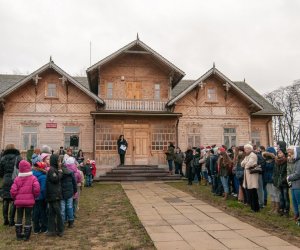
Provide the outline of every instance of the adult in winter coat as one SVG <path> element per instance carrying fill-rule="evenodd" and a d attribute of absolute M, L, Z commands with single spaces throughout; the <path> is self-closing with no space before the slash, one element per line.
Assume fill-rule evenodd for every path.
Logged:
<path fill-rule="evenodd" d="M 35 199 L 39 196 L 40 192 L 40 185 L 36 177 L 32 175 L 31 165 L 28 161 L 22 160 L 19 164 L 19 172 L 18 177 L 16 177 L 10 191 L 12 197 L 17 210 L 17 220 L 15 226 L 17 239 L 19 240 L 23 238 L 22 232 L 23 222 L 22 224 L 24 213 L 25 215 L 24 238 L 26 240 L 30 239 L 31 231 L 31 227 L 32 209 L 35 203 Z"/>
<path fill-rule="evenodd" d="M 14 167 L 16 166 L 18 168 L 19 163 L 22 159 L 20 155 L 20 151 L 15 148 L 14 144 L 8 144 L 5 149 L 3 153 L 3 155 L 0 162 L 0 177 L 3 178 L 3 211 L 3 215 L 4 225 L 8 225 L 13 226 L 15 225 L 14 217 L 15 219 L 15 207 L 12 201 L 10 191 L 11 187 L 13 183 L 12 175 L 14 171 Z"/>
<path fill-rule="evenodd" d="M 251 208 L 254 212 L 258 212 L 259 210 L 258 196 L 257 192 L 258 186 L 259 173 L 252 173 L 252 170 L 256 168 L 257 166 L 257 155 L 253 152 L 253 148 L 251 144 L 246 144 L 245 146 L 244 144 L 245 157 L 243 161 L 242 160 L 241 165 L 244 169 L 244 178 L 243 187 L 248 190 L 247 191 L 248 198 L 248 202 L 251 206 Z"/>
<path fill-rule="evenodd" d="M 46 199 L 48 203 L 49 208 L 48 219 L 48 231 L 47 236 L 53 236 L 57 235 L 61 237 L 64 231 L 64 224 L 62 219 L 60 201 L 62 198 L 62 190 L 61 186 L 62 170 L 59 161 L 59 155 L 55 154 L 50 156 L 50 168 L 47 174 L 46 185 Z"/>
<path fill-rule="evenodd" d="M 77 184 L 74 175 L 75 174 L 66 167 L 64 165 L 62 168 L 62 177 L 61 182 L 62 190 L 61 211 L 61 215 L 64 222 L 68 221 L 68 227 L 73 227 L 74 221 L 73 200 L 73 196 L 76 194 L 77 190 Z"/>
<path fill-rule="evenodd" d="M 278 149 L 277 155 L 275 159 L 275 167 L 273 175 L 273 183 L 275 187 L 279 190 L 280 196 L 280 215 L 285 215 L 287 218 L 289 215 L 290 206 L 289 189 L 287 181 L 287 159 L 285 155 L 285 153 L 282 149 Z"/>
<path fill-rule="evenodd" d="M 265 184 L 266 182 L 267 192 L 269 196 L 270 194 L 272 204 L 271 213 L 279 212 L 279 190 L 274 186 L 273 181 L 273 176 L 275 164 L 276 150 L 272 147 L 268 147 L 264 153 L 261 155 L 264 157 L 265 161 L 265 165 L 263 171 L 263 180 Z"/>
<path fill-rule="evenodd" d="M 293 204 L 294 213 L 295 221 L 296 219 L 298 225 L 300 226 L 299 214 L 300 196 L 300 147 L 294 147 L 294 146 L 288 148 L 288 158 L 291 158 L 287 161 L 293 160 L 293 165 L 291 169 L 290 168 L 290 173 L 287 177 L 288 184 L 289 183 L 291 183 L 292 202 Z"/>
<path fill-rule="evenodd" d="M 123 166 L 125 163 L 125 156 L 128 146 L 128 144 L 124 137 L 124 135 L 120 135 L 118 140 L 117 141 L 118 152 L 120 159 L 120 166 Z"/>
<path fill-rule="evenodd" d="M 247 204 L 247 199 L 246 190 L 243 186 L 244 176 L 244 169 L 241 165 L 241 163 L 244 159 L 245 157 L 244 146 L 238 146 L 240 147 L 236 147 L 235 151 L 234 160 L 234 168 L 235 175 L 239 183 L 239 187 L 238 198 L 239 201 L 245 203 L 243 204 Z"/>
<path fill-rule="evenodd" d="M 185 177 L 188 178 L 191 167 L 191 162 L 193 158 L 193 151 L 190 146 L 187 149 L 186 153 L 185 151 L 185 158 L 184 160 L 186 167 Z"/>
<path fill-rule="evenodd" d="M 169 173 L 172 174 L 173 168 L 173 163 L 175 155 L 175 147 L 172 142 L 169 142 L 168 150 L 166 152 L 166 159 L 168 163 L 169 169 Z"/>
<path fill-rule="evenodd" d="M 188 180 L 188 185 L 192 185 L 195 175 L 197 175 L 199 183 L 201 179 L 200 172 L 200 152 L 201 152 L 200 148 L 198 148 L 193 150 L 193 159 L 191 163 L 191 169 L 190 174 Z"/>
<path fill-rule="evenodd" d="M 218 160 L 219 172 L 219 173 L 224 191 L 224 199 L 225 201 L 228 197 L 229 191 L 229 175 L 230 169 L 232 165 L 232 162 L 230 158 L 223 147 L 220 150 L 220 156 Z"/>
<path fill-rule="evenodd" d="M 184 158 L 184 154 L 183 153 L 179 147 L 177 147 L 176 150 L 174 158 L 175 168 L 175 174 L 181 174 L 179 175 L 183 176 L 182 167 L 183 162 Z"/>
<path fill-rule="evenodd" d="M 218 147 L 214 147 L 216 148 L 213 148 L 213 153 L 210 158 L 210 169 L 212 181 L 212 193 L 216 195 L 218 194 L 218 176 L 217 178 L 218 172 L 218 165 L 217 167 L 218 159 Z"/>
<path fill-rule="evenodd" d="M 46 190 L 46 179 L 47 173 L 46 168 L 46 164 L 41 162 L 37 162 L 33 167 L 32 174 L 38 179 L 40 186 L 40 194 L 38 198 L 36 200 L 33 211 L 33 229 L 34 233 L 46 232 L 47 230 L 48 219 L 47 214 Z"/>

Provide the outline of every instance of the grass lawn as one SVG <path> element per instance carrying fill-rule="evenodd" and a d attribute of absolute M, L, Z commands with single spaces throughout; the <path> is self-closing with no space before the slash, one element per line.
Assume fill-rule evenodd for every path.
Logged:
<path fill-rule="evenodd" d="M 151 240 L 138 218 L 135 212 L 122 188 L 120 184 L 101 184 L 97 183 L 91 188 L 85 188 L 81 194 L 79 208 L 74 228 L 65 230 L 65 234 L 62 238 L 58 237 L 47 237 L 42 234 L 36 235 L 32 234 L 30 241 L 26 242 L 22 241 L 20 242 L 15 239 L 15 228 L 3 227 L 3 221 L 1 218 L 0 232 L 0 249 L 155 249 Z M 2 203 L 1 205 L 1 217 L 2 219 Z"/>
<path fill-rule="evenodd" d="M 300 227 L 296 226 L 294 222 L 289 219 L 276 215 L 272 215 L 268 214 L 270 207 L 268 206 L 260 211 L 259 213 L 252 213 L 249 207 L 237 202 L 236 198 L 230 197 L 226 202 L 219 196 L 213 196 L 211 192 L 211 186 L 203 186 L 195 185 L 189 186 L 186 181 L 181 181 L 179 182 L 169 182 L 168 184 L 174 187 L 190 194 L 196 198 L 206 202 L 212 205 L 241 220 L 270 233 L 293 244 L 294 245 L 300 247 Z"/>

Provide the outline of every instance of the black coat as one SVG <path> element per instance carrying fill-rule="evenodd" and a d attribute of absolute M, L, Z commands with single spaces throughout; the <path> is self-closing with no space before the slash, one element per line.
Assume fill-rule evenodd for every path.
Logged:
<path fill-rule="evenodd" d="M 50 160 L 50 164 L 51 166 L 47 174 L 46 183 L 46 199 L 48 202 L 60 200 L 62 199 L 61 181 L 62 175 L 62 171 L 59 171 L 58 168 L 58 155 L 51 155 Z"/>
<path fill-rule="evenodd" d="M 193 151 L 189 149 L 189 151 L 188 149 L 185 153 L 185 163 L 188 164 L 192 161 L 193 157 Z"/>
<path fill-rule="evenodd" d="M 119 138 L 117 142 L 118 148 L 118 153 L 121 154 L 125 154 L 127 149 L 128 145 L 127 141 L 124 139 L 121 141 Z M 121 145 L 122 145 L 126 146 L 126 150 L 125 151 L 121 149 L 120 150 Z"/>
<path fill-rule="evenodd" d="M 68 199 L 72 197 L 77 191 L 77 184 L 74 175 L 74 173 L 66 168 L 67 167 L 63 167 L 62 170 L 62 178 L 61 182 L 62 194 L 63 199 Z"/>
<path fill-rule="evenodd" d="M 15 163 L 18 169 L 19 162 L 23 159 L 21 158 L 19 150 L 15 149 L 8 149 L 10 150 L 5 150 L 2 157 L 0 161 L 0 177 L 3 178 L 3 191 L 2 189 L 4 199 L 11 199 L 10 190 L 13 183 L 12 176 L 12 172 L 13 174 Z"/>

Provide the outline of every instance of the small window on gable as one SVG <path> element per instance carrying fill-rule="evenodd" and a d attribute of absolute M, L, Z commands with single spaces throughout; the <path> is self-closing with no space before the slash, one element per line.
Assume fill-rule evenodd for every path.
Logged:
<path fill-rule="evenodd" d="M 47 97 L 57 97 L 57 91 L 56 87 L 57 87 L 56 83 L 48 83 L 47 86 Z"/>
<path fill-rule="evenodd" d="M 215 102 L 217 101 L 217 97 L 216 88 L 208 88 L 207 91 L 207 101 L 210 102 Z"/>
<path fill-rule="evenodd" d="M 108 83 L 107 84 L 106 92 L 107 90 L 106 94 L 106 97 L 110 99 L 113 98 L 113 83 L 110 82 Z"/>
<path fill-rule="evenodd" d="M 159 100 L 160 98 L 160 84 L 155 84 L 154 93 L 154 99 Z"/>

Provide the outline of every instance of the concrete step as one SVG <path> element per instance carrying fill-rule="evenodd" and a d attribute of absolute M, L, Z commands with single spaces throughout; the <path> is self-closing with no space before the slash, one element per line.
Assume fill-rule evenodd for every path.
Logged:
<path fill-rule="evenodd" d="M 116 169 L 112 169 L 111 172 L 107 172 L 110 173 L 122 173 L 126 174 L 127 173 L 129 174 L 134 172 L 135 173 L 168 173 L 169 171 L 165 169 L 130 169 L 126 170 L 118 168 Z"/>
<path fill-rule="evenodd" d="M 169 176 L 155 177 L 147 176 L 141 177 L 143 176 L 123 176 L 115 177 L 105 176 L 101 176 L 95 179 L 94 181 L 99 182 L 106 181 L 110 182 L 108 181 L 163 181 L 176 180 L 180 180 L 182 176 L 178 175 L 171 175 Z"/>
<path fill-rule="evenodd" d="M 152 176 L 154 177 L 167 176 L 170 174 L 167 172 L 161 172 L 157 173 L 147 172 L 143 172 L 135 173 L 137 172 L 123 173 L 113 172 L 109 172 L 105 174 L 107 175 L 106 176 L 114 177 L 118 177 L 118 176 L 122 177 L 127 176 Z"/>

